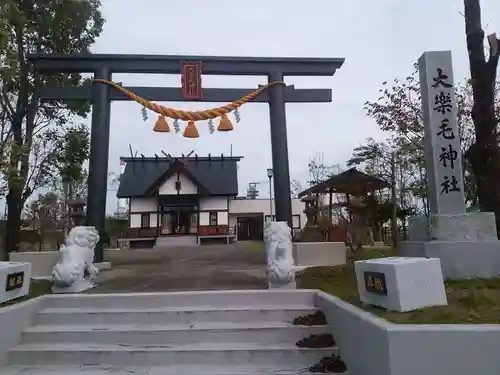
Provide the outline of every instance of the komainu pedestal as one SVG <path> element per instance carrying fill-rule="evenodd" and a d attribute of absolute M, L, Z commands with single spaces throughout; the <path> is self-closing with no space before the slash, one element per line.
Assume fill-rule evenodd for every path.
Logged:
<path fill-rule="evenodd" d="M 440 258 L 443 275 L 447 279 L 491 278 L 500 276 L 500 242 L 497 237 L 494 213 L 482 212 L 451 215 L 434 215 L 409 218 L 408 241 L 401 242 L 401 256 Z"/>
<path fill-rule="evenodd" d="M 77 226 L 70 231 L 64 243 L 59 250 L 59 258 L 52 272 L 52 279 L 53 283 L 52 290 L 53 293 L 77 293 L 87 290 L 97 285 L 93 282 L 99 271 L 93 264 L 94 256 L 94 250 L 99 240 L 99 235 L 96 228 L 87 226 Z"/>
<path fill-rule="evenodd" d="M 266 225 L 264 237 L 265 236 L 267 259 L 267 273 L 269 289 L 278 288 L 284 288 L 295 289 L 296 285 L 295 280 L 294 262 L 292 250 L 292 241 L 291 230 L 288 226 L 287 222 L 271 222 Z"/>

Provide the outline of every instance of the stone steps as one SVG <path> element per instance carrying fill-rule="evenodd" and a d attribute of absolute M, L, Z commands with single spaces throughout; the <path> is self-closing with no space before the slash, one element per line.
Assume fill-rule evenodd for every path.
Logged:
<path fill-rule="evenodd" d="M 53 343 L 67 343 L 90 342 L 100 344 L 110 344 L 117 343 L 131 345 L 183 345 L 201 342 L 241 342 L 266 344 L 294 343 L 311 334 L 320 334 L 326 332 L 326 327 L 321 326 L 309 327 L 295 326 L 286 322 L 254 322 L 228 323 L 202 322 L 197 323 L 174 325 L 140 325 L 136 324 L 120 325 L 35 325 L 24 331 L 22 337 L 23 342 L 36 343 L 48 342 Z"/>
<path fill-rule="evenodd" d="M 295 343 L 281 344 L 272 344 L 231 342 L 227 343 L 205 342 L 183 345 L 150 345 L 100 344 L 88 342 L 78 343 L 48 343 L 24 343 L 12 349 L 9 353 L 9 363 L 17 365 L 48 365 L 52 364 L 65 365 L 94 365 L 105 364 L 113 366 L 165 366 L 171 364 L 212 365 L 219 365 L 224 364 L 228 366 L 248 365 L 250 363 L 258 363 L 262 365 L 271 365 L 280 367 L 288 365 L 301 365 L 306 367 L 319 361 L 322 357 L 335 353 L 336 349 L 332 348 L 320 349 L 308 349 L 296 348 Z"/>
<path fill-rule="evenodd" d="M 336 347 L 318 349 L 298 348 L 296 342 L 312 334 L 328 333 L 328 326 L 294 326 L 292 322 L 294 318 L 315 312 L 313 291 L 278 290 L 274 291 L 234 291 L 127 294 L 90 295 L 53 295 L 46 298 L 34 318 L 32 326 L 23 331 L 21 343 L 8 352 L 8 366 L 0 370 L 0 374 L 15 375 L 67 375 L 83 373 L 87 375 L 109 375 L 117 373 L 159 375 L 257 375 L 282 373 L 286 375 L 296 375 L 305 371 L 324 357 L 337 353 Z"/>
<path fill-rule="evenodd" d="M 154 247 L 156 249 L 158 248 L 187 247 L 197 246 L 197 236 L 196 235 L 192 236 L 161 236 L 157 238 Z"/>
<path fill-rule="evenodd" d="M 213 365 L 209 366 L 205 365 L 179 365 L 157 366 L 127 366 L 93 365 L 61 366 L 46 365 L 44 366 L 11 366 L 3 370 L 2 375 L 109 375 L 116 375 L 120 374 L 133 375 L 177 375 L 181 374 L 186 375 L 261 375 L 265 374 L 296 375 L 300 374 L 307 375 L 312 374 L 304 370 L 303 365 L 287 365 L 282 367 L 257 365 L 247 366 L 233 366 Z"/>
<path fill-rule="evenodd" d="M 274 306 L 249 307 L 241 306 L 232 306 L 227 308 L 213 308 L 199 307 L 190 309 L 186 308 L 129 309 L 69 308 L 50 308 L 41 310 L 35 317 L 35 324 L 50 325 L 61 324 L 65 325 L 102 324 L 135 324 L 145 321 L 149 324 L 186 324 L 200 322 L 226 322 L 230 323 L 241 322 L 261 322 L 280 321 L 291 322 L 295 317 L 313 313 L 316 309 L 306 306 L 289 306 L 282 308 Z"/>
<path fill-rule="evenodd" d="M 184 307 L 192 307 L 215 308 L 237 306 L 250 307 L 261 306 L 271 306 L 275 307 L 305 305 L 309 307 L 314 307 L 314 291 L 308 290 L 226 290 L 222 291 L 200 291 L 161 293 L 128 293 L 98 294 L 50 295 L 45 299 L 43 308 L 111 308 L 115 309 L 126 308 L 141 308 L 146 309 L 163 308 L 180 309 Z"/>

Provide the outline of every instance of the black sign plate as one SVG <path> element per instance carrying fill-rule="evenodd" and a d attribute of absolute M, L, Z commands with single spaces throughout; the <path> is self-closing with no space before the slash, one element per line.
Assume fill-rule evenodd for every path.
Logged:
<path fill-rule="evenodd" d="M 365 287 L 366 291 L 372 293 L 382 295 L 387 295 L 387 291 L 386 284 L 385 275 L 384 273 L 376 272 L 364 271 L 364 277 Z"/>
<path fill-rule="evenodd" d="M 7 292 L 10 291 L 22 288 L 24 284 L 24 272 L 22 271 L 23 272 L 18 272 L 10 274 L 7 275 L 5 289 Z"/>

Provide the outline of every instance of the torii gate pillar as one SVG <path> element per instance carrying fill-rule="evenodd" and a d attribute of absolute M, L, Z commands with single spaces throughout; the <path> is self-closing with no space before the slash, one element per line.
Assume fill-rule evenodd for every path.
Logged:
<path fill-rule="evenodd" d="M 93 93 L 91 101 L 92 105 L 91 142 L 90 149 L 87 204 L 87 225 L 96 227 L 101 235 L 105 233 L 106 213 L 106 207 L 108 184 L 108 170 L 110 131 L 110 115 L 111 111 L 110 86 L 99 84 L 92 87 Z M 95 72 L 94 78 L 98 78 L 111 80 L 112 74 L 108 67 L 103 67 Z M 100 241 L 95 251 L 95 258 L 96 262 L 103 262 L 103 241 Z"/>
<path fill-rule="evenodd" d="M 271 125 L 270 129 L 272 150 L 272 161 L 274 181 L 274 197 L 276 221 L 287 221 L 290 228 L 293 228 L 292 216 L 289 166 L 285 101 L 283 85 L 275 85 L 269 88 L 269 101 L 270 119 Z M 282 72 L 274 72 L 268 75 L 268 82 L 285 81 Z"/>

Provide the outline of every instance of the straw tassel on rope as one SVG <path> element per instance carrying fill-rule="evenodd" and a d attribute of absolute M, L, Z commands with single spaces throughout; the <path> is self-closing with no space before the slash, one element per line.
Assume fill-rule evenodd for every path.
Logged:
<path fill-rule="evenodd" d="M 223 115 L 217 128 L 218 131 L 225 132 L 231 131 L 233 130 L 233 126 L 227 115 Z"/>
<path fill-rule="evenodd" d="M 153 131 L 158 132 L 164 132 L 162 133 L 170 132 L 170 128 L 165 118 L 165 116 L 160 115 L 155 123 L 154 128 L 153 126 Z"/>
<path fill-rule="evenodd" d="M 183 136 L 187 138 L 199 138 L 199 133 L 194 121 L 190 120 L 192 121 L 188 121 L 188 123 L 184 131 Z"/>

